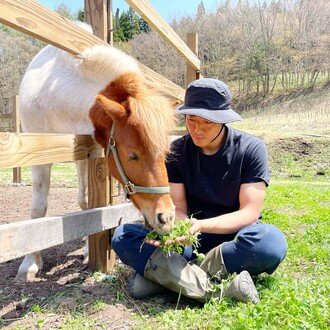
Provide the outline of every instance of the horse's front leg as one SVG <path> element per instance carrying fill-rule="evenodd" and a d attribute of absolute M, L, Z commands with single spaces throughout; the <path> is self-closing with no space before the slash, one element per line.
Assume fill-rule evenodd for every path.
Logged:
<path fill-rule="evenodd" d="M 78 189 L 78 205 L 82 208 L 80 209 L 84 210 L 88 208 L 88 160 L 81 160 L 76 162 L 78 178 L 78 182 L 79 186 Z M 83 252 L 84 263 L 85 262 L 87 262 L 88 254 L 88 237 L 85 237 L 85 246 Z"/>
<path fill-rule="evenodd" d="M 50 186 L 50 180 L 51 168 L 52 164 L 47 164 L 45 165 L 33 166 L 32 171 L 33 189 L 31 211 L 31 219 L 44 217 L 46 215 L 48 203 L 47 200 L 48 195 Z M 25 256 L 25 257 L 19 268 L 18 272 L 15 278 L 15 281 L 25 282 L 32 281 L 39 270 L 42 270 L 43 264 L 40 251 Z"/>

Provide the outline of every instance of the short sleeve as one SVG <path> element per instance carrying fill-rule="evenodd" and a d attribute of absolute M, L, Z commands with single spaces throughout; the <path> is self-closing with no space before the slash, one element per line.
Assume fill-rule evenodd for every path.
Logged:
<path fill-rule="evenodd" d="M 251 144 L 247 149 L 244 158 L 242 166 L 242 170 L 241 183 L 249 183 L 265 181 L 267 187 L 270 180 L 270 174 L 268 166 L 267 153 L 267 149 L 264 143 L 260 139 L 256 139 L 255 143 Z"/>
<path fill-rule="evenodd" d="M 171 151 L 166 160 L 166 165 L 169 182 L 174 183 L 183 183 L 184 181 L 182 174 L 182 170 L 181 172 L 183 166 L 182 161 L 182 149 L 180 146 L 180 139 L 173 141 L 171 147 Z"/>

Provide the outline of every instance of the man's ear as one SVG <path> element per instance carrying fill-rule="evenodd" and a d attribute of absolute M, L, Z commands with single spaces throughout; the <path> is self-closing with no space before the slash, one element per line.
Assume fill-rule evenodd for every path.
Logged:
<path fill-rule="evenodd" d="M 174 108 L 180 104 L 182 102 L 179 100 L 174 100 L 170 101 L 170 105 L 173 109 Z"/>

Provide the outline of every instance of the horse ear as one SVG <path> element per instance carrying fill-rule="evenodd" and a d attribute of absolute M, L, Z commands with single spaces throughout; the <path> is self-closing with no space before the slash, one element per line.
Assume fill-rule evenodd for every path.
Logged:
<path fill-rule="evenodd" d="M 96 99 L 97 103 L 101 106 L 107 115 L 109 116 L 114 120 L 122 119 L 123 117 L 127 116 L 127 111 L 125 107 L 119 103 L 112 100 L 101 94 L 97 94 Z"/>
<path fill-rule="evenodd" d="M 174 108 L 180 104 L 182 102 L 179 100 L 173 100 L 170 102 L 170 106 L 173 108 Z"/>

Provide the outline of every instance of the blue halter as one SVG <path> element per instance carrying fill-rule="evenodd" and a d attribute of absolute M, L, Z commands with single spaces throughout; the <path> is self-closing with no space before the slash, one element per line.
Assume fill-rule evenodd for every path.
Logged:
<path fill-rule="evenodd" d="M 123 182 L 125 192 L 127 197 L 128 196 L 138 193 L 161 194 L 166 194 L 170 193 L 170 186 L 154 187 L 147 187 L 134 185 L 127 177 L 125 173 L 119 158 L 114 137 L 115 127 L 115 123 L 113 122 L 110 133 L 109 141 L 108 146 L 106 153 L 107 158 L 111 152 L 113 154 L 116 166 L 119 173 Z"/>

